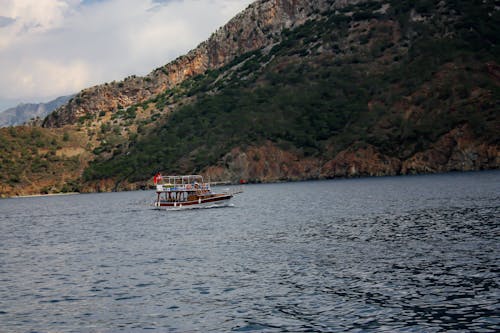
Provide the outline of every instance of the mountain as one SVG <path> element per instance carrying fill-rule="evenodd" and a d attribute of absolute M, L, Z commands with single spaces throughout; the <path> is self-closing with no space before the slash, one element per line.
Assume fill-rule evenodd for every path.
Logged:
<path fill-rule="evenodd" d="M 12 108 L 10 108 L 4 111 L 0 112 L 0 127 L 13 126 L 20 125 L 37 118 L 43 119 L 53 111 L 57 108 L 69 101 L 72 96 L 63 96 L 55 99 L 46 103 L 24 103 Z"/>
<path fill-rule="evenodd" d="M 45 135 L 66 130 L 70 136 L 84 138 L 85 144 L 75 140 L 72 149 L 84 149 L 87 155 L 80 162 L 81 178 L 75 178 L 72 183 L 79 191 L 105 191 L 145 187 L 153 174 L 159 170 L 170 173 L 203 173 L 212 179 L 266 181 L 390 175 L 492 169 L 500 167 L 499 131 L 500 71 L 499 63 L 500 9 L 494 1 L 360 0 L 260 0 L 251 5 L 191 52 L 143 77 L 131 76 L 120 82 L 114 82 L 85 89 L 46 118 L 40 131 Z M 65 143 L 55 137 L 55 155 L 65 148 Z M 25 181 L 20 177 L 11 181 L 10 189 L 21 187 Z"/>
<path fill-rule="evenodd" d="M 103 112 L 112 112 L 148 100 L 190 78 L 204 73 L 208 70 L 217 69 L 227 64 L 237 57 L 247 52 L 269 46 L 281 39 L 281 31 L 285 28 L 290 28 L 303 24 L 306 20 L 317 16 L 319 12 L 340 6 L 328 0 L 313 1 L 309 0 L 268 0 L 266 1 L 257 1 L 232 19 L 225 25 L 213 33 L 211 37 L 187 54 L 162 67 L 156 69 L 144 77 L 131 76 L 120 82 L 112 82 L 85 89 L 78 94 L 66 105 L 58 109 L 45 120 L 44 127 L 58 127 L 68 124 L 73 124 L 83 117 L 91 117 Z"/>

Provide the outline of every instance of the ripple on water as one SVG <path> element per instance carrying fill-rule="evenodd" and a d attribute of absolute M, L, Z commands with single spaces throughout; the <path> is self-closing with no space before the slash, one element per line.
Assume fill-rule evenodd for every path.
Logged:
<path fill-rule="evenodd" d="M 64 331 L 107 332 L 157 329 L 174 332 L 199 331 L 327 332 L 352 331 L 422 332 L 461 331 L 500 331 L 499 276 L 500 193 L 498 187 L 500 172 L 450 175 L 311 182 L 249 186 L 228 208 L 168 212 L 152 210 L 142 204 L 149 201 L 152 192 L 136 192 L 0 201 L 0 209 L 6 214 L 0 218 L 0 320 L 4 332 L 33 331 Z"/>

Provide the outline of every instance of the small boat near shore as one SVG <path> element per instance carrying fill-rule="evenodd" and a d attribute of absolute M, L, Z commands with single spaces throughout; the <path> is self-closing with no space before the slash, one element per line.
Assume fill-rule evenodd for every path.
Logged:
<path fill-rule="evenodd" d="M 212 191 L 210 183 L 206 183 L 201 175 L 164 176 L 157 174 L 154 179 L 156 187 L 156 198 L 153 205 L 156 209 L 171 209 L 194 208 L 203 208 L 227 206 L 235 194 L 243 192 L 239 189 L 236 191 L 228 191 L 220 193 L 216 193 Z"/>

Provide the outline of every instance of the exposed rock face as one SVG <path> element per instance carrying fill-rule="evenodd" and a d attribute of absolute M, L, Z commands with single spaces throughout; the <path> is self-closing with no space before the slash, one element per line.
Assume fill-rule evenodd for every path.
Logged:
<path fill-rule="evenodd" d="M 96 86 L 83 90 L 65 105 L 59 108 L 45 119 L 43 127 L 58 127 L 76 122 L 80 117 L 105 111 L 110 111 L 120 107 L 124 108 L 143 101 L 178 84 L 188 78 L 203 73 L 208 69 L 214 69 L 226 65 L 237 56 L 272 44 L 280 38 L 280 34 L 283 29 L 302 24 L 316 13 L 333 7 L 337 8 L 352 3 L 361 2 L 357 0 L 332 1 L 328 0 L 260 0 L 252 4 L 245 10 L 230 20 L 227 24 L 216 31 L 209 39 L 187 54 L 162 67 L 158 68 L 143 78 L 132 76 L 120 82 L 114 82 Z"/>
<path fill-rule="evenodd" d="M 282 180 L 297 180 L 331 178 L 344 178 L 368 176 L 388 176 L 455 171 L 470 171 L 500 168 L 500 146 L 493 144 L 489 144 L 475 138 L 469 128 L 464 126 L 455 129 L 444 135 L 429 149 L 402 160 L 382 154 L 374 146 L 358 149 L 347 149 L 336 155 L 334 159 L 326 161 L 316 158 L 304 158 L 290 152 L 282 150 L 269 142 L 260 147 L 251 147 L 244 151 L 238 148 L 234 149 L 224 157 L 224 166 L 209 167 L 205 170 L 204 174 L 214 180 L 239 180 L 271 182 Z"/>
<path fill-rule="evenodd" d="M 462 127 L 453 130 L 440 138 L 430 149 L 416 154 L 403 162 L 401 174 L 422 173 L 428 173 L 452 171 L 469 171 L 485 169 L 492 169 L 500 167 L 500 154 L 499 147 L 475 140 L 470 130 L 466 127 Z"/>
<path fill-rule="evenodd" d="M 384 155 L 377 151 L 375 147 L 369 146 L 370 147 L 354 150 L 347 150 L 340 153 L 332 160 L 327 162 L 323 167 L 322 177 L 323 176 L 327 178 L 340 177 L 373 176 L 398 175 L 401 167 L 401 161 L 396 158 Z"/>
<path fill-rule="evenodd" d="M 224 157 L 224 166 L 218 166 L 210 167 L 203 173 L 214 180 L 231 180 L 236 181 L 241 179 L 249 181 L 257 181 L 268 182 L 282 180 L 316 179 L 320 177 L 321 161 L 313 158 L 307 159 L 301 158 L 297 155 L 291 152 L 282 150 L 270 142 L 268 142 L 260 147 L 251 147 L 244 151 L 239 148 L 235 148 L 228 154 Z"/>

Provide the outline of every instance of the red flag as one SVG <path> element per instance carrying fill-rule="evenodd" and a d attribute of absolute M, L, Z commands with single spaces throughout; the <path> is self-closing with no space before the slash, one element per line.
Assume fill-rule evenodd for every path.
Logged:
<path fill-rule="evenodd" d="M 158 172 L 154 177 L 154 183 L 155 185 L 161 181 L 162 179 L 162 177 L 160 173 Z"/>

